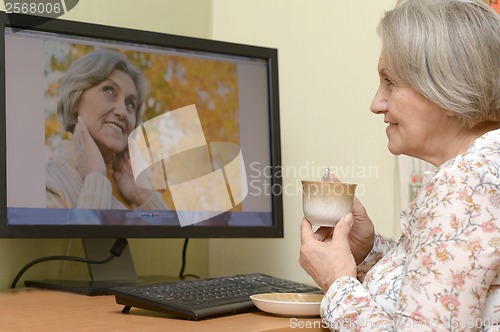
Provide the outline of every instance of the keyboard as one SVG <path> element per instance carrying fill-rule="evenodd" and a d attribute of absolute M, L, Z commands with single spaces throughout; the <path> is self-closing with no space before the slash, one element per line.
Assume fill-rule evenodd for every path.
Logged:
<path fill-rule="evenodd" d="M 248 311 L 256 308 L 249 297 L 254 294 L 271 293 L 322 293 L 321 288 L 259 273 L 182 280 L 148 285 L 110 288 L 109 293 L 115 296 L 116 303 L 124 305 L 122 312 L 127 313 L 133 307 L 169 314 L 181 318 L 193 320 Z"/>

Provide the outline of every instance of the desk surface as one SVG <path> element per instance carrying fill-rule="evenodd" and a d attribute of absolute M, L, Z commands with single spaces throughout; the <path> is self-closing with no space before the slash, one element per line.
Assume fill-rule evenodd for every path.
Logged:
<path fill-rule="evenodd" d="M 0 291 L 0 330 L 5 331 L 107 331 L 174 331 L 178 332 L 189 331 L 245 332 L 266 331 L 280 332 L 285 331 L 330 331 L 322 326 L 320 318 L 291 318 L 274 316 L 257 310 L 251 312 L 197 321 L 190 321 L 178 319 L 159 313 L 133 308 L 129 314 L 121 314 L 122 305 L 116 304 L 114 296 L 88 296 L 56 291 L 23 288 L 12 291 L 8 290 Z"/>

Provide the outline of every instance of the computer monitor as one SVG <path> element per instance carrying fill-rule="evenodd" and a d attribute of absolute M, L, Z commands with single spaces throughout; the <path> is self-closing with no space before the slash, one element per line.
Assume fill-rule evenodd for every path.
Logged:
<path fill-rule="evenodd" d="M 1 12 L 0 30 L 0 194 L 0 238 L 81 238 L 87 240 L 129 238 L 262 238 L 283 237 L 282 197 L 277 49 L 77 22 Z M 82 97 L 101 81 L 75 88 L 79 93 L 68 93 L 62 80 L 79 59 L 96 52 L 121 54 L 146 80 L 149 88 L 138 106 L 140 89 L 129 73 L 124 85 L 106 86 L 100 88 L 118 101 L 121 95 L 114 96 L 116 90 L 124 93 L 123 103 L 128 111 L 138 115 L 134 130 L 127 137 L 125 150 L 115 153 L 112 162 L 103 157 L 106 164 L 119 165 L 118 156 L 128 154 L 135 185 L 156 198 L 156 204 L 134 204 L 124 196 L 109 166 L 105 174 L 86 169 L 84 164 L 96 154 L 88 147 L 96 147 L 101 151 L 108 149 L 98 143 L 88 121 L 84 121 L 88 136 L 67 127 L 73 113 L 83 117 Z M 111 120 L 104 137 L 114 137 L 113 129 L 127 135 L 126 126 Z M 72 101 L 59 115 L 58 104 L 63 97 Z M 91 137 L 96 144 L 77 143 L 75 137 Z M 90 69 L 72 71 L 85 78 Z M 106 273 L 118 268 L 106 263 Z M 73 79 L 71 88 L 80 83 Z M 98 97 L 93 96 L 88 100 L 97 101 Z"/>

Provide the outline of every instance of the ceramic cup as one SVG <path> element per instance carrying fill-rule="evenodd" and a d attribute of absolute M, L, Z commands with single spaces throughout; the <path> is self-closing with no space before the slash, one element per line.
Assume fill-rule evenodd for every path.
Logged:
<path fill-rule="evenodd" d="M 305 217 L 312 225 L 332 227 L 346 214 L 352 210 L 352 205 L 354 198 L 357 184 L 353 184 L 336 182 L 302 181 L 303 201 L 303 212 Z"/>

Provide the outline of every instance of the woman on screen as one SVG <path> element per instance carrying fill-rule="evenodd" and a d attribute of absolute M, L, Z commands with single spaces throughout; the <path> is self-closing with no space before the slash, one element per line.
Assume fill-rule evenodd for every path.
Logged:
<path fill-rule="evenodd" d="M 72 133 L 72 139 L 64 141 L 59 155 L 46 164 L 46 190 L 47 208 L 119 209 L 162 210 L 168 209 L 159 192 L 137 186 L 134 179 L 127 148 L 128 136 L 139 123 L 142 106 L 148 90 L 147 81 L 143 74 L 128 61 L 124 55 L 110 51 L 98 50 L 87 54 L 73 63 L 63 76 L 61 82 L 61 93 L 57 108 L 58 117 L 67 132 Z"/>

